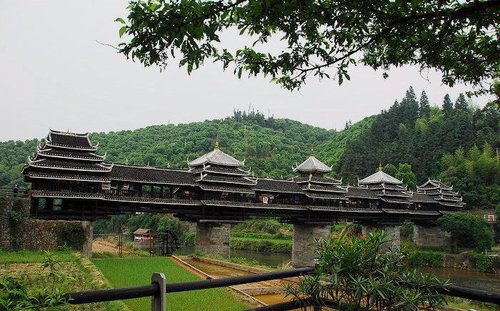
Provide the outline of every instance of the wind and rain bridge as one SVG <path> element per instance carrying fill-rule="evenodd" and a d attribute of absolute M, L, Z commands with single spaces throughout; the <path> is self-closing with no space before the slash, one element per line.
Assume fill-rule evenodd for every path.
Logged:
<path fill-rule="evenodd" d="M 88 134 L 78 134 L 51 130 L 46 139 L 37 149 L 36 154 L 28 160 L 23 172 L 26 181 L 32 184 L 30 192 L 31 203 L 30 214 L 32 218 L 91 221 L 116 214 L 131 213 L 170 213 L 182 220 L 196 223 L 197 231 L 196 248 L 201 251 L 223 256 L 229 256 L 231 224 L 254 218 L 272 217 L 294 225 L 292 260 L 295 267 L 311 265 L 313 261 L 313 239 L 328 236 L 332 224 L 339 220 L 353 221 L 362 225 L 363 231 L 383 229 L 392 237 L 390 247 L 399 247 L 401 225 L 406 219 L 415 223 L 414 241 L 419 245 L 437 246 L 446 242 L 449 237 L 437 227 L 436 220 L 444 213 L 462 209 L 466 205 L 456 191 L 439 181 L 430 179 L 414 192 L 407 189 L 400 180 L 385 173 L 381 170 L 359 181 L 356 186 L 343 185 L 341 180 L 326 176 L 332 169 L 312 155 L 292 170 L 297 175 L 289 180 L 270 179 L 254 177 L 249 170 L 244 169 L 244 163 L 227 154 L 218 148 L 188 163 L 190 169 L 177 169 L 136 166 L 106 162 L 106 155 L 98 155 L 98 145 L 91 142 Z"/>

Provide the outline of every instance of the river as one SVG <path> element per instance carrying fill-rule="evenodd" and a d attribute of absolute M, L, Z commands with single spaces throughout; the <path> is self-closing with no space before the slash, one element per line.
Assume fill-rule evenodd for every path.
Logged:
<path fill-rule="evenodd" d="M 447 280 L 456 285 L 490 291 L 494 291 L 500 293 L 500 276 L 494 274 L 448 268 L 420 268 L 420 271 L 434 275 L 440 279 Z M 250 261 L 254 261 L 260 264 L 272 267 L 282 267 L 290 263 L 291 259 L 291 254 L 270 253 L 265 253 L 246 250 L 239 250 L 231 249 L 231 258 L 243 258 Z M 191 248 L 181 250 L 182 255 L 193 254 L 195 249 Z"/>

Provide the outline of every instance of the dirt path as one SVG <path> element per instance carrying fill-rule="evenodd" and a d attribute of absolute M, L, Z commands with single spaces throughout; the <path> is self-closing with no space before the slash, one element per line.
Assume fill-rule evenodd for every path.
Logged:
<path fill-rule="evenodd" d="M 244 284 L 232 286 L 232 288 L 243 293 L 251 297 L 262 305 L 274 304 L 286 301 L 290 301 L 292 298 L 286 296 L 283 292 L 284 286 L 294 283 L 293 279 L 283 279 L 281 280 L 274 280 Z M 253 268 L 230 264 L 215 260 L 209 259 L 204 259 L 200 260 L 192 257 L 180 257 L 181 260 L 199 270 L 211 278 L 221 278 L 233 276 L 239 276 L 263 272 L 267 272 L 266 270 Z"/>

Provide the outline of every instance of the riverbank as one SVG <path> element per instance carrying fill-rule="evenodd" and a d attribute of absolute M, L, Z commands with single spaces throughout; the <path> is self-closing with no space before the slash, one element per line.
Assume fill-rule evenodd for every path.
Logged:
<path fill-rule="evenodd" d="M 500 274 L 500 255 L 496 253 L 485 254 L 481 254 L 469 249 L 457 250 L 453 254 L 451 248 L 428 248 L 416 247 L 413 242 L 405 241 L 402 246 L 403 250 L 408 253 L 409 264 L 415 267 L 430 267 L 449 268 L 462 270 L 496 274 Z"/>

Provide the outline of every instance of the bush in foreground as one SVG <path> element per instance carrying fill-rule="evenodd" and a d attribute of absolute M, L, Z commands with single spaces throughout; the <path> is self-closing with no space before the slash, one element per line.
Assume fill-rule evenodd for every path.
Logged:
<path fill-rule="evenodd" d="M 388 241 L 385 233 L 368 234 L 367 239 L 350 238 L 343 236 L 338 239 L 323 240 L 318 242 L 318 250 L 317 254 L 318 262 L 317 268 L 314 274 L 306 276 L 296 285 L 286 287 L 287 294 L 302 302 L 306 299 L 312 300 L 315 307 L 332 306 L 339 310 L 406 310 L 435 309 L 446 303 L 444 296 L 440 295 L 436 289 L 448 285 L 436 278 L 414 271 L 409 271 L 405 254 L 399 251 L 387 252 L 382 252 L 382 245 Z"/>

